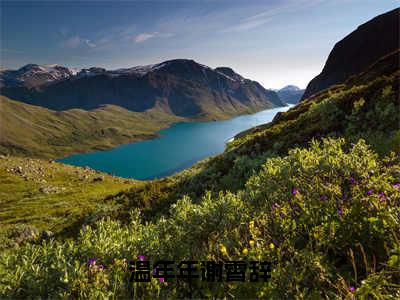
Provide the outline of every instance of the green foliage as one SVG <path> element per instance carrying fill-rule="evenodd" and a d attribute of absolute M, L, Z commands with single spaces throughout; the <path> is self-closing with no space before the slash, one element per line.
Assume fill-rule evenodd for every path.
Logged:
<path fill-rule="evenodd" d="M 126 190 L 133 186 L 140 185 L 137 181 L 119 178 L 85 168 L 80 168 L 42 160 L 16 157 L 1 157 L 0 162 L 0 249 L 23 243 L 23 239 L 36 240 L 40 237 L 40 231 L 49 230 L 56 234 L 61 233 L 70 234 L 78 230 L 82 224 L 95 218 L 96 214 L 109 215 L 121 205 L 112 196 L 122 190 Z M 93 181 L 100 176 L 102 181 Z"/>
<path fill-rule="evenodd" d="M 16 226 L 11 235 L 35 231 L 29 225 L 49 222 L 57 228 L 79 228 L 83 223 L 93 225 L 83 227 L 74 240 L 59 239 L 38 244 L 27 244 L 11 250 L 4 251 L 0 260 L 0 297 L 21 298 L 27 297 L 38 298 L 219 298 L 227 297 L 283 299 L 400 299 L 400 138 L 398 105 L 400 72 L 394 63 L 399 56 L 389 56 L 379 61 L 366 71 L 303 101 L 287 112 L 278 114 L 273 122 L 256 127 L 238 135 L 223 154 L 207 159 L 172 177 L 136 185 L 113 196 L 101 187 L 123 188 L 112 182 L 80 185 L 69 175 L 56 176 L 55 183 L 71 180 L 71 193 L 61 193 L 53 196 L 36 197 L 38 184 L 0 171 L 0 178 L 5 189 L 0 189 L 0 196 L 17 195 L 18 205 L 9 210 L 10 200 L 0 200 L 10 224 L 22 224 L 28 227 Z M 149 284 L 128 284 L 127 260 L 135 259 L 139 255 L 144 255 L 151 261 L 162 259 L 183 260 L 187 259 L 225 261 L 230 260 L 266 260 L 272 262 L 272 279 L 267 283 L 227 283 L 217 284 L 193 283 L 190 287 L 185 283 L 162 283 L 154 280 Z M 84 223 L 75 214 L 69 220 L 62 205 L 76 208 L 75 212 L 87 212 Z M 33 199 L 56 214 L 50 219 L 42 218 L 43 211 L 32 204 Z M 21 214 L 21 207 L 27 204 L 34 211 L 33 218 Z M 89 266 L 88 260 L 97 257 L 97 264 Z M 79 133 L 72 138 L 82 138 L 85 133 Z M 51 171 L 45 180 L 53 181 Z"/>
<path fill-rule="evenodd" d="M 1 258 L 0 288 L 4 296 L 19 297 L 81 297 L 88 298 L 121 297 L 193 297 L 197 298 L 230 296 L 242 298 L 343 298 L 355 296 L 361 298 L 392 298 L 400 287 L 399 241 L 400 237 L 399 207 L 400 191 L 400 161 L 393 155 L 382 160 L 361 140 L 352 147 L 343 140 L 326 139 L 322 142 L 313 141 L 308 149 L 291 149 L 287 156 L 266 159 L 260 170 L 251 176 L 243 190 L 235 193 L 207 193 L 200 199 L 193 201 L 186 195 L 171 206 L 168 216 L 161 216 L 145 222 L 139 209 L 133 210 L 129 221 L 125 223 L 108 218 L 98 221 L 91 227 L 85 226 L 75 241 L 45 242 L 41 245 L 28 245 Z M 135 259 L 137 255 L 145 255 L 151 262 L 159 259 L 186 260 L 266 260 L 272 262 L 272 277 L 268 284 L 244 283 L 207 284 L 196 281 L 189 290 L 187 283 L 161 283 L 154 279 L 150 284 L 129 284 L 126 260 Z M 96 265 L 88 266 L 88 260 L 94 257 L 98 259 Z"/>

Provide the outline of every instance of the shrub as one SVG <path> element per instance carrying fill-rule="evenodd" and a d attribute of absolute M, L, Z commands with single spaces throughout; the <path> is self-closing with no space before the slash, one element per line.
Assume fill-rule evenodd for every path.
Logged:
<path fill-rule="evenodd" d="M 261 169 L 249 179 L 244 189 L 235 193 L 206 193 L 201 199 L 193 200 L 185 196 L 171 206 L 168 216 L 160 216 L 152 221 L 143 221 L 142 213 L 137 209 L 131 212 L 130 221 L 125 223 L 106 218 L 89 227 L 84 227 L 75 241 L 45 242 L 40 245 L 27 245 L 14 252 L 3 253 L 1 260 L 0 277 L 2 295 L 12 297 L 75 297 L 94 298 L 117 297 L 193 297 L 197 298 L 230 296 L 242 298 L 332 298 L 336 297 L 385 298 L 395 297 L 400 287 L 400 243 L 400 208 L 400 169 L 399 158 L 393 155 L 381 161 L 362 139 L 354 145 L 346 144 L 344 140 L 326 139 L 322 142 L 313 141 L 308 149 L 294 148 L 286 157 L 267 158 Z M 268 283 L 212 283 L 194 282 L 190 285 L 184 282 L 160 282 L 154 279 L 148 284 L 130 284 L 126 260 L 134 260 L 139 255 L 144 255 L 153 262 L 159 259 L 185 260 L 190 259 L 224 261 L 228 260 L 269 261 L 272 265 L 272 277 Z M 96 263 L 90 260 L 95 257 Z"/>

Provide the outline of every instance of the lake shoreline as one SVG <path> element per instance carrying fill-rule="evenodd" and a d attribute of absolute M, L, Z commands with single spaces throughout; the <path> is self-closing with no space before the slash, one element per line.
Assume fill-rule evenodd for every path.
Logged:
<path fill-rule="evenodd" d="M 70 155 L 55 161 L 60 163 L 83 167 L 87 166 L 95 170 L 121 177 L 139 180 L 151 180 L 166 177 L 190 167 L 200 160 L 222 153 L 226 147 L 238 133 L 255 126 L 270 122 L 276 113 L 287 110 L 292 106 L 284 106 L 259 111 L 252 114 L 241 114 L 228 119 L 215 121 L 190 119 L 172 123 L 167 127 L 159 130 L 150 138 L 122 144 L 110 149 L 100 150 Z"/>
<path fill-rule="evenodd" d="M 226 118 L 217 119 L 197 118 L 189 118 L 181 117 L 185 120 L 179 120 L 172 122 L 166 126 L 159 129 L 149 134 L 140 134 L 143 138 L 138 138 L 134 137 L 131 139 L 129 139 L 125 142 L 118 143 L 113 143 L 109 145 L 103 145 L 95 146 L 89 149 L 72 151 L 69 153 L 58 156 L 52 157 L 33 157 L 38 158 L 53 160 L 62 164 L 62 160 L 71 156 L 75 155 L 91 153 L 95 153 L 101 151 L 105 151 L 114 149 L 120 146 L 151 140 L 163 138 L 163 135 L 159 133 L 159 132 L 172 127 L 173 126 L 180 123 L 190 123 L 197 122 L 201 123 L 210 122 L 217 122 L 230 120 L 242 116 L 252 115 L 262 111 L 285 107 L 287 106 L 282 106 L 280 107 L 275 107 L 271 108 L 263 109 L 250 113 L 244 113 L 236 115 L 231 116 Z"/>

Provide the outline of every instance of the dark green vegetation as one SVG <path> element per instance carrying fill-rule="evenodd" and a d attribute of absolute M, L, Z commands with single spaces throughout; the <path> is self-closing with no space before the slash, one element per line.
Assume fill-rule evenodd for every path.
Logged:
<path fill-rule="evenodd" d="M 114 147 L 120 144 L 156 137 L 155 132 L 170 125 L 174 122 L 180 121 L 184 119 L 154 109 L 146 112 L 133 112 L 117 106 L 109 105 L 90 111 L 75 109 L 60 112 L 11 100 L 4 96 L 0 96 L 0 118 L 1 122 L 0 133 L 0 153 L 14 155 L 23 155 L 32 157 L 57 158 L 74 153 L 92 150 L 99 150 Z"/>
<path fill-rule="evenodd" d="M 400 299 L 400 173 L 399 54 L 398 50 L 384 56 L 359 73 L 306 99 L 289 111 L 277 115 L 274 121 L 239 134 L 223 154 L 208 159 L 174 176 L 160 180 L 137 184 L 97 202 L 98 206 L 89 218 L 77 218 L 81 231 L 76 233 L 77 226 L 66 226 L 55 240 L 35 241 L 5 250 L 0 260 L 0 293 L 6 297 L 81 298 L 119 298 L 140 297 L 144 298 L 225 297 L 283 299 Z M 182 260 L 266 260 L 271 262 L 272 273 L 269 283 L 223 283 L 219 284 L 160 282 L 154 279 L 150 284 L 129 284 L 126 260 L 135 260 L 140 254 L 152 261 L 161 259 Z M 3 174 L 16 191 L 25 189 L 23 184 L 7 170 Z M 85 199 L 85 192 L 77 193 L 75 199 Z M 88 265 L 90 258 L 97 258 L 97 265 Z M 28 195 L 25 204 L 31 203 Z"/>
<path fill-rule="evenodd" d="M 225 153 L 202 162 L 176 176 L 157 181 L 145 183 L 109 198 L 114 208 L 91 215 L 94 220 L 107 214 L 110 218 L 92 223 L 91 219 L 74 240 L 45 241 L 40 245 L 29 244 L 3 256 L 1 271 L 2 293 L 12 296 L 36 295 L 58 297 L 127 297 L 133 295 L 147 297 L 199 297 L 233 295 L 239 297 L 304 298 L 346 297 L 399 298 L 400 256 L 399 184 L 400 180 L 398 95 L 399 73 L 397 52 L 383 58 L 366 71 L 303 102 L 298 106 L 278 116 L 270 124 L 258 127 L 238 136 Z M 272 277 L 268 284 L 194 284 L 190 291 L 186 283 L 180 283 L 180 288 L 176 290 L 176 283 L 160 283 L 155 280 L 150 284 L 134 289 L 127 283 L 128 275 L 124 259 L 135 259 L 137 255 L 145 255 L 152 260 L 168 258 L 182 260 L 193 258 L 197 260 L 267 260 L 272 262 Z M 88 260 L 93 257 L 106 266 L 102 271 L 95 266 L 88 268 Z M 332 137 L 321 142 L 313 141 L 324 137 Z"/>

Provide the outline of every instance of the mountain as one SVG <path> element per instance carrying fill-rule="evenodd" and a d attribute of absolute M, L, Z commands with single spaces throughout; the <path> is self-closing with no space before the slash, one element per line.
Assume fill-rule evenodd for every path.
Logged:
<path fill-rule="evenodd" d="M 399 97 L 400 71 L 398 50 L 379 58 L 364 70 L 348 78 L 339 85 L 333 85 L 306 99 L 286 112 L 278 114 L 271 122 L 238 134 L 222 154 L 209 158 L 182 172 L 160 180 L 132 183 L 129 190 L 119 180 L 78 168 L 26 158 L 0 157 L 0 190 L 2 214 L 0 221 L 0 247 L 13 247 L 3 251 L 0 260 L 1 271 L 0 292 L 4 298 L 110 298 L 191 298 L 211 298 L 290 299 L 398 299 L 400 272 L 399 256 L 400 242 L 400 162 Z M 191 274 L 200 274 L 204 269 L 200 262 L 211 260 L 224 265 L 223 280 L 216 282 L 152 278 L 150 283 L 130 282 L 127 262 L 140 260 L 144 257 L 150 264 L 169 257 L 176 262 L 168 265 L 176 275 L 175 264 L 192 259 L 199 262 L 190 265 Z M 259 274 L 258 282 L 233 282 L 225 279 L 232 261 L 247 263 L 247 274 Z M 38 236 L 35 232 L 42 232 L 53 231 L 55 241 L 49 240 L 49 234 Z M 260 275 L 268 275 L 266 284 Z M 354 51 L 370 51 L 362 47 Z M 229 77 L 229 69 L 223 73 Z"/>
<path fill-rule="evenodd" d="M 239 114 L 255 112 L 267 108 L 284 105 L 275 92 L 263 88 L 259 83 L 244 78 L 229 68 L 223 67 L 213 69 L 190 60 L 174 60 L 157 64 L 109 71 L 103 68 L 95 67 L 78 71 L 56 65 L 44 66 L 29 64 L 16 71 L 1 71 L 3 86 L 0 93 L 14 97 L 0 96 L 0 115 L 3 125 L 0 129 L 0 153 L 45 158 L 57 158 L 74 153 L 93 150 L 106 149 L 117 145 L 156 137 L 155 132 L 178 121 L 207 120 L 223 119 Z"/>
<path fill-rule="evenodd" d="M 293 85 L 288 85 L 283 88 L 276 91 L 279 97 L 283 102 L 291 104 L 297 104 L 301 98 L 305 90 Z"/>
<path fill-rule="evenodd" d="M 222 118 L 239 114 L 253 112 L 268 108 L 285 105 L 274 91 L 264 89 L 258 82 L 244 78 L 229 68 L 221 68 L 213 69 L 191 60 L 181 59 L 176 59 L 153 65 L 114 70 L 108 70 L 96 67 L 82 70 L 75 74 L 70 70 L 61 66 L 51 67 L 46 67 L 35 65 L 28 65 L 16 71 L 1 71 L 1 94 L 17 100 L 55 110 L 63 110 L 77 108 L 89 110 L 94 109 L 106 104 L 119 106 L 132 111 L 142 112 L 155 107 L 173 115 L 184 117 L 192 117 L 209 119 Z"/>
<path fill-rule="evenodd" d="M 0 71 L 0 87 L 15 87 L 24 86 L 28 88 L 32 88 L 53 82 L 69 78 L 69 77 L 73 76 L 73 71 L 65 67 L 57 65 L 45 65 L 29 64 L 17 70 L 4 70 Z"/>
<path fill-rule="evenodd" d="M 400 8 L 398 8 L 378 16 L 360 26 L 354 31 L 336 44 L 331 52 L 321 73 L 312 80 L 308 85 L 301 99 L 304 99 L 332 85 L 342 83 L 350 76 L 361 72 L 382 57 L 398 49 L 400 44 L 399 40 L 400 34 L 399 30 L 400 26 Z"/>

